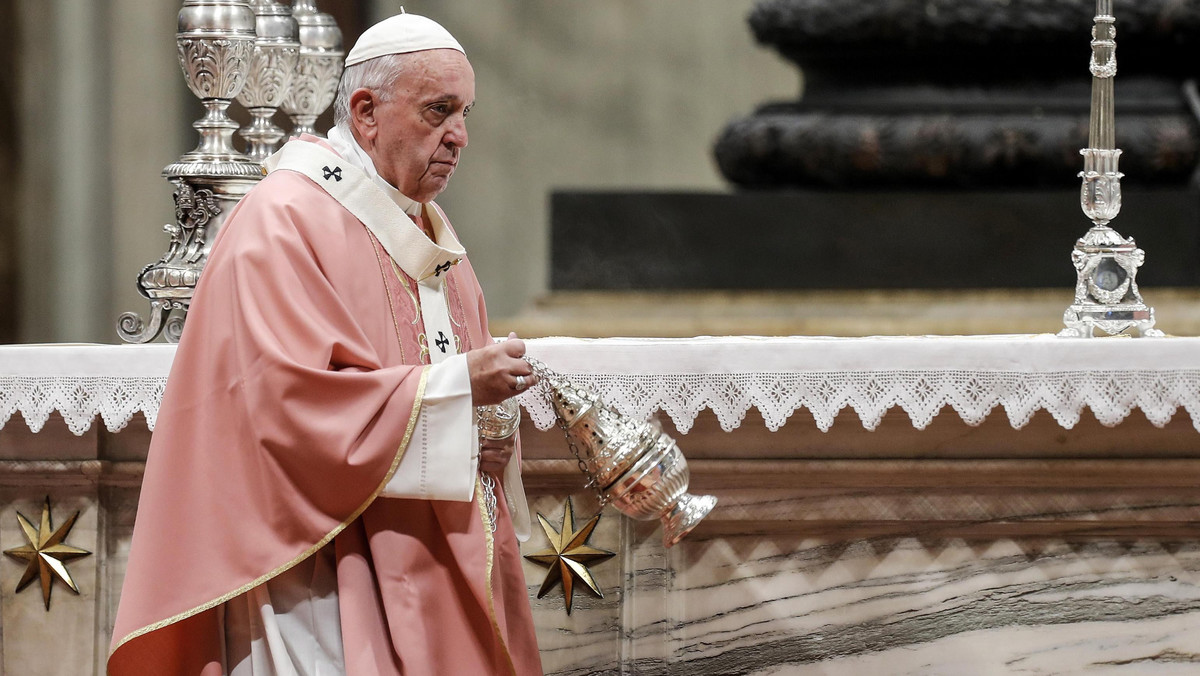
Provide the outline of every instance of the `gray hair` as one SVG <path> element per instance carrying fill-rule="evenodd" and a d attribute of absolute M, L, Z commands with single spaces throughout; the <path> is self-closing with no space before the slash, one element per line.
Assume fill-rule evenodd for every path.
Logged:
<path fill-rule="evenodd" d="M 358 88 L 370 89 L 386 101 L 392 87 L 404 72 L 411 61 L 408 54 L 390 54 L 368 60 L 345 68 L 340 80 L 334 103 L 334 124 L 346 131 L 350 130 L 350 97 Z"/>

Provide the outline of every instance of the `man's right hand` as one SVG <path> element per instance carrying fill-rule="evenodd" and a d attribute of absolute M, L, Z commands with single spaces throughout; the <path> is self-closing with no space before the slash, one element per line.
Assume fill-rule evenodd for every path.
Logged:
<path fill-rule="evenodd" d="M 466 354 L 472 393 L 473 404 L 477 406 L 497 404 L 534 385 L 538 380 L 529 364 L 521 358 L 525 355 L 525 343 L 514 334 L 510 332 L 508 339 L 485 347 L 469 351 Z"/>

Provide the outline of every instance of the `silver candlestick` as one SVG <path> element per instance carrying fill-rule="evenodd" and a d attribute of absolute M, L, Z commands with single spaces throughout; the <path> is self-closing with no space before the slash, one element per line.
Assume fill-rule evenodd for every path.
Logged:
<path fill-rule="evenodd" d="M 255 15 L 245 0 L 186 0 L 178 16 L 177 44 L 179 61 L 191 92 L 201 99 L 206 114 L 192 126 L 200 132 L 200 145 L 163 170 L 163 176 L 175 186 L 176 223 L 163 226 L 172 239 L 163 258 L 145 267 L 137 277 L 137 290 L 152 303 L 148 323 L 131 311 L 120 316 L 117 329 L 122 340 L 141 344 L 152 340 L 165 330 L 167 341 L 178 342 L 186 313 L 213 240 L 230 209 L 262 177 L 260 164 L 234 149 L 231 136 L 239 126 L 227 116 L 227 109 L 244 85 L 255 47 Z M 177 309 L 183 312 L 167 321 L 167 316 Z"/>
<path fill-rule="evenodd" d="M 252 118 L 250 126 L 239 133 L 247 142 L 247 154 L 256 161 L 262 162 L 277 149 L 278 142 L 283 138 L 285 132 L 272 122 L 272 118 L 286 95 L 299 59 L 299 30 L 290 8 L 273 0 L 249 0 L 256 17 L 256 38 L 253 59 L 245 85 L 237 97 L 237 101 L 246 107 Z"/>
<path fill-rule="evenodd" d="M 299 25 L 300 56 L 293 80 L 280 108 L 290 117 L 293 124 L 292 136 L 306 134 L 319 135 L 314 126 L 317 117 L 327 109 L 333 101 L 344 65 L 342 35 L 332 16 L 318 11 L 315 0 L 295 0 L 292 11 Z"/>
<path fill-rule="evenodd" d="M 1140 336 L 1162 336 L 1162 332 L 1154 328 L 1154 310 L 1144 303 L 1135 280 L 1137 270 L 1144 262 L 1144 251 L 1137 247 L 1133 239 L 1123 237 L 1107 225 L 1121 210 L 1120 178 L 1124 175 L 1117 169 L 1121 151 L 1115 146 L 1114 79 L 1117 71 L 1115 19 L 1112 12 L 1113 0 L 1098 0 L 1092 33 L 1090 71 L 1093 77 L 1089 132 L 1089 147 L 1080 151 L 1084 158 L 1084 169 L 1081 173 L 1081 208 L 1094 225 L 1075 245 L 1072 256 L 1077 278 L 1074 303 L 1064 311 L 1064 327 L 1059 336 L 1092 337 L 1096 328 L 1113 335 L 1135 328 Z"/>
<path fill-rule="evenodd" d="M 715 506 L 717 498 L 708 495 L 696 496 L 687 492 L 690 474 L 686 459 L 676 444 L 655 422 L 633 419 L 606 405 L 597 393 L 556 373 L 534 358 L 526 357 L 553 407 L 560 427 L 566 434 L 567 442 L 590 486 L 597 490 L 602 505 L 610 503 L 625 515 L 638 520 L 662 520 L 664 545 L 669 548 L 687 535 Z"/>

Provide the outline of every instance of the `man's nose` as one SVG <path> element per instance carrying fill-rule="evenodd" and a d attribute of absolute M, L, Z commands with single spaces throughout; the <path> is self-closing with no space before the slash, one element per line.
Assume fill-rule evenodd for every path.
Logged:
<path fill-rule="evenodd" d="M 443 139 L 444 143 L 450 146 L 461 148 L 467 147 L 468 141 L 468 136 L 464 117 L 459 116 L 453 122 L 447 130 L 446 134 Z"/>

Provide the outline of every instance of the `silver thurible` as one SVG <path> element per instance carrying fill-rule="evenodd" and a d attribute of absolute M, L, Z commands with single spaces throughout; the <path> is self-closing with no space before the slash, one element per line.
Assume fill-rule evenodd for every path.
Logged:
<path fill-rule="evenodd" d="M 660 520 L 663 525 L 663 541 L 666 548 L 676 544 L 695 527 L 715 506 L 717 499 L 709 495 L 698 496 L 688 493 L 689 471 L 686 459 L 672 438 L 665 434 L 656 422 L 632 418 L 605 404 L 597 392 L 578 384 L 551 370 L 538 360 L 526 357 L 540 379 L 539 383 L 553 407 L 559 426 L 566 433 L 567 442 L 590 486 L 597 490 L 602 504 L 611 504 L 625 515 L 638 520 Z"/>

